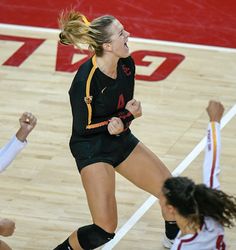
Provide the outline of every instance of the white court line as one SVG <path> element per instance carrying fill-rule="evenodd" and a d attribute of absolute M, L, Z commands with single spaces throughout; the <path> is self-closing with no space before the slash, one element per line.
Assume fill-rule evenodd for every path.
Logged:
<path fill-rule="evenodd" d="M 155 197 L 151 195 L 136 211 L 130 218 L 117 232 L 113 240 L 112 240 L 105 245 L 102 249 L 103 250 L 109 250 L 113 248 L 127 233 L 138 221 L 147 211 L 158 199 Z M 204 148 L 206 144 L 206 135 L 195 147 L 187 156 L 175 169 L 172 173 L 173 176 L 177 176 L 181 174 L 189 165 L 200 153 Z M 236 114 L 236 103 L 225 115 L 222 119 L 221 122 L 221 130 Z"/>
<path fill-rule="evenodd" d="M 143 204 L 130 218 L 117 232 L 115 238 L 104 246 L 102 249 L 105 250 L 109 250 L 113 248 L 125 235 L 157 200 L 157 198 L 151 195 Z M 203 49 L 215 51 L 236 53 L 236 49 L 232 48 L 227 48 L 223 47 L 200 45 L 187 43 L 173 42 L 157 40 L 130 37 L 129 40 L 132 42 L 144 43 L 148 44 L 167 45 L 171 46 L 188 48 L 197 49 Z M 176 176 L 180 175 L 189 165 L 200 153 L 204 149 L 206 137 L 204 137 L 197 145 L 187 157 L 180 163 L 172 173 L 175 177 Z M 6 24 L 0 23 L 0 28 L 27 31 L 46 33 L 53 34 L 59 34 L 60 30 L 59 29 L 45 28 L 17 25 Z M 222 119 L 221 124 L 221 129 L 235 116 L 236 112 L 236 104 L 229 111 Z"/>
<path fill-rule="evenodd" d="M 131 37 L 130 36 L 129 41 L 133 42 L 150 44 L 163 45 L 167 45 L 171 46 L 188 48 L 197 49 L 201 49 L 215 51 L 227 52 L 236 53 L 236 49 L 234 48 L 230 48 L 206 45 L 201 45 L 188 43 L 174 42 L 167 41 L 161 40 L 147 39 L 141 38 Z M 29 26 L 17 25 L 8 24 L 0 23 L 0 28 L 7 29 L 17 30 L 24 31 L 38 32 L 42 33 L 57 34 L 57 36 L 60 32 L 60 29 L 46 28 Z"/>
<path fill-rule="evenodd" d="M 60 30 L 58 29 L 47 28 L 39 27 L 30 26 L 16 25 L 10 24 L 0 23 L 0 28 L 12 30 L 27 31 L 38 32 L 42 33 L 59 34 L 60 32 Z"/>

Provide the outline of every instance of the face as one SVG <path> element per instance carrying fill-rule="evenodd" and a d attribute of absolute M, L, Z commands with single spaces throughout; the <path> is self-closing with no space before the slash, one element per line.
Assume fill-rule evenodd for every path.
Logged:
<path fill-rule="evenodd" d="M 130 33 L 125 30 L 124 29 L 123 25 L 117 20 L 114 20 L 112 24 L 110 26 L 110 30 L 112 34 L 111 37 L 111 42 L 107 44 L 108 51 L 112 52 L 114 55 L 120 58 L 124 58 L 129 56 L 129 49 L 127 44 Z"/>

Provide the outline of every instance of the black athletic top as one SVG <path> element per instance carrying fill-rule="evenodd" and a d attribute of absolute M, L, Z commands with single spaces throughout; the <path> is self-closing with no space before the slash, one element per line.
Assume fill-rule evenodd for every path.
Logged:
<path fill-rule="evenodd" d="M 83 64 L 80 67 L 75 76 L 69 91 L 71 105 L 73 118 L 73 123 L 72 134 L 70 142 L 71 147 L 76 142 L 84 141 L 84 139 L 89 138 L 98 133 L 108 133 L 107 126 L 111 117 L 119 117 L 123 121 L 125 129 L 129 129 L 130 122 L 134 119 L 133 115 L 127 110 L 125 108 L 126 103 L 133 98 L 134 87 L 135 66 L 132 57 L 123 58 L 119 59 L 117 67 L 117 78 L 113 79 L 101 72 L 96 64 L 95 55 L 93 57 Z"/>

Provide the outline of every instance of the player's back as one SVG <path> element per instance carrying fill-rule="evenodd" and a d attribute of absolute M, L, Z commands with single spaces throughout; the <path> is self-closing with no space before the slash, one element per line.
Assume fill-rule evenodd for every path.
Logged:
<path fill-rule="evenodd" d="M 171 249 L 172 250 L 224 250 L 226 249 L 224 241 L 224 230 L 222 226 L 220 224 L 210 217 L 205 217 L 204 219 L 204 223 L 202 227 L 200 232 L 193 234 L 179 235 L 175 240 L 174 244 Z"/>

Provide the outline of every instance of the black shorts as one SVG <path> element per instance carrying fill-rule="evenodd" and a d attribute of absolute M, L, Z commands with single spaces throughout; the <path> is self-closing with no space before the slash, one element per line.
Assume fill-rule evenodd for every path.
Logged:
<path fill-rule="evenodd" d="M 88 165 L 99 162 L 103 162 L 108 163 L 115 167 L 117 166 L 125 160 L 133 150 L 140 141 L 128 130 L 118 136 L 112 135 L 106 133 L 94 135 L 88 138 L 84 137 L 83 139 L 79 138 L 79 142 L 73 143 L 73 145 L 70 145 L 72 153 L 75 158 L 76 162 L 79 172 Z"/>

